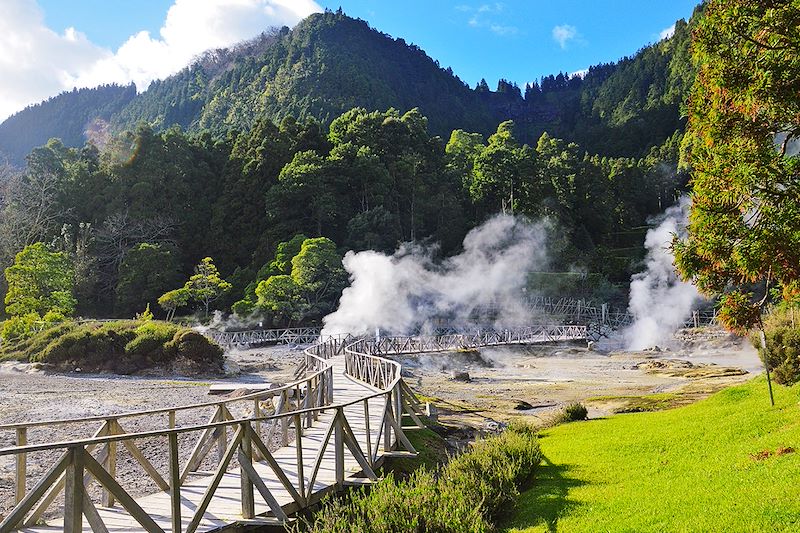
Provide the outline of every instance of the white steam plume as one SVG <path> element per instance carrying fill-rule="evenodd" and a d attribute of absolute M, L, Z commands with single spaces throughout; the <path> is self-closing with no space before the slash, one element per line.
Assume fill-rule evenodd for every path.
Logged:
<path fill-rule="evenodd" d="M 430 250 L 414 244 L 405 244 L 393 255 L 389 256 L 375 251 L 347 252 L 343 261 L 352 283 L 343 291 L 338 309 L 324 318 L 324 334 L 371 334 L 377 329 L 384 333 L 395 334 L 409 333 L 427 325 L 432 317 L 446 315 L 464 320 L 477 307 L 495 305 L 501 312 L 495 325 L 516 323 L 526 315 L 525 288 L 529 271 L 545 267 L 546 260 L 546 223 L 532 223 L 507 215 L 498 215 L 468 233 L 463 242 L 463 253 L 434 264 Z"/>
<path fill-rule="evenodd" d="M 630 287 L 629 312 L 634 316 L 634 323 L 623 333 L 628 349 L 637 350 L 668 343 L 671 336 L 691 314 L 694 305 L 700 297 L 695 286 L 680 279 L 675 269 L 674 260 L 670 247 L 673 236 L 685 237 L 690 203 L 689 197 L 682 197 L 677 204 L 669 208 L 652 222 L 659 224 L 647 232 L 645 242 L 646 251 L 646 271 L 633 275 Z"/>

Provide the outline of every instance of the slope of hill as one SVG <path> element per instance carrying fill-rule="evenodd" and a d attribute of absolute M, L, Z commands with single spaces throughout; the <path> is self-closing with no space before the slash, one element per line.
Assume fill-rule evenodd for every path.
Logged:
<path fill-rule="evenodd" d="M 32 148 L 45 144 L 52 137 L 60 137 L 66 146 L 82 146 L 87 138 L 87 130 L 101 133 L 111 116 L 126 106 L 137 95 L 135 86 L 106 85 L 91 89 L 74 89 L 27 108 L 13 115 L 0 124 L 0 160 L 6 159 L 12 164 L 21 165 Z"/>
<path fill-rule="evenodd" d="M 418 47 L 375 30 L 364 21 L 335 12 L 310 15 L 292 30 L 284 27 L 229 49 L 209 51 L 179 73 L 152 84 L 148 90 L 134 97 L 131 88 L 105 88 L 69 92 L 21 112 L 0 125 L 0 150 L 17 162 L 29 150 L 56 135 L 68 146 L 81 145 L 87 119 L 112 115 L 111 121 L 114 131 L 131 130 L 141 120 L 160 130 L 176 124 L 189 131 L 208 130 L 221 137 L 230 130 L 248 130 L 263 116 L 277 122 L 289 115 L 302 119 L 314 118 L 325 125 L 354 106 L 374 110 L 419 108 L 429 120 L 430 132 L 447 137 L 454 128 L 489 134 L 505 119 L 517 121 L 520 140 L 533 144 L 544 131 L 579 144 L 591 153 L 619 156 L 640 156 L 684 127 L 679 110 L 694 74 L 688 55 L 691 22 L 678 21 L 674 36 L 643 48 L 639 52 L 616 63 L 593 66 L 583 78 L 561 74 L 548 76 L 523 91 L 502 79 L 494 92 L 483 82 L 473 90 Z"/>

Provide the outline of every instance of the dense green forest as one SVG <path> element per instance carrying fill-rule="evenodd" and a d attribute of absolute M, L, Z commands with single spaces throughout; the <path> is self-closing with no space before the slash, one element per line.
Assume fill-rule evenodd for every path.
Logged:
<path fill-rule="evenodd" d="M 443 253 L 455 251 L 468 230 L 503 208 L 535 218 L 547 217 L 554 222 L 552 268 L 563 270 L 578 267 L 602 273 L 612 281 L 626 280 L 633 265 L 631 255 L 618 251 L 618 236 L 644 223 L 646 217 L 670 202 L 681 177 L 665 171 L 663 161 L 676 160 L 678 135 L 643 159 L 592 157 L 577 145 L 543 134 L 534 147 L 518 143 L 512 121 L 503 122 L 489 138 L 455 129 L 447 141 L 428 132 L 427 120 L 420 110 L 372 112 L 357 107 L 335 119 L 327 130 L 312 119 L 301 122 L 287 116 L 279 125 L 263 118 L 250 130 L 215 140 L 209 132 L 187 134 L 175 127 L 160 133 L 145 125 L 114 137 L 102 152 L 90 143 L 82 148 L 68 148 L 56 139 L 30 153 L 27 172 L 13 174 L 5 185 L 5 198 L 0 229 L 3 263 L 7 266 L 24 246 L 43 240 L 70 257 L 77 283 L 74 288 L 79 313 L 129 316 L 177 285 L 201 258 L 211 256 L 234 288 L 215 304 L 226 309 L 273 259 L 279 244 L 299 234 L 330 239 L 342 249 L 392 250 L 399 242 L 426 239 L 441 243 Z"/>
<path fill-rule="evenodd" d="M 152 83 L 148 90 L 135 96 L 132 88 L 108 87 L 73 91 L 18 113 L 0 126 L 0 152 L 17 165 L 31 149 L 56 136 L 70 148 L 83 145 L 83 133 L 92 122 L 109 123 L 115 133 L 134 129 L 142 119 L 158 131 L 177 125 L 187 132 L 211 131 L 215 138 L 223 138 L 230 130 L 249 131 L 263 117 L 279 123 L 287 115 L 302 120 L 313 118 L 325 126 L 354 106 L 374 110 L 419 108 L 429 121 L 430 132 L 446 138 L 454 128 L 490 135 L 502 120 L 515 120 L 519 141 L 534 145 L 543 132 L 578 143 L 591 153 L 613 156 L 641 157 L 685 126 L 680 108 L 695 73 L 688 54 L 691 22 L 677 21 L 674 37 L 647 46 L 618 62 L 592 66 L 584 76 L 557 73 L 522 88 L 500 79 L 494 92 L 483 79 L 474 90 L 416 46 L 373 29 L 364 21 L 329 12 L 312 15 L 292 29 L 272 30 L 232 48 L 209 51 L 176 75 Z"/>
<path fill-rule="evenodd" d="M 102 143 L 78 143 L 71 136 L 31 149 L 24 171 L 5 166 L 0 177 L 0 266 L 26 273 L 25 258 L 38 256 L 58 266 L 46 283 L 36 276 L 7 290 L 6 311 L 35 323 L 49 310 L 66 315 L 130 317 L 149 308 L 162 316 L 198 308 L 232 310 L 243 316 L 255 310 L 273 324 L 313 321 L 330 311 L 346 281 L 339 259 L 345 250 L 393 250 L 400 242 L 439 242 L 441 255 L 457 252 L 467 231 L 501 211 L 550 221 L 550 271 L 589 272 L 610 297 L 638 266 L 646 218 L 670 205 L 688 178 L 676 171 L 683 128 L 680 109 L 693 74 L 687 55 L 691 23 L 677 22 L 675 35 L 616 63 L 592 67 L 584 77 L 557 74 L 521 89 L 501 79 L 496 92 L 482 82 L 472 90 L 415 46 L 373 30 L 363 21 L 328 11 L 309 17 L 292 30 L 273 31 L 231 49 L 208 52 L 191 66 L 133 98 L 132 88 L 106 87 L 105 115 L 109 129 Z M 76 91 L 40 105 L 37 112 L 74 107 L 76 116 L 91 117 L 93 92 Z M 53 291 L 72 295 L 69 305 L 41 306 Z M 30 129 L 31 108 L 11 118 Z M 202 283 L 214 278 L 213 292 Z"/>
<path fill-rule="evenodd" d="M 82 146 L 88 138 L 100 143 L 109 133 L 108 123 L 113 115 L 121 110 L 136 97 L 136 86 L 106 85 L 91 89 L 86 88 L 74 89 L 27 108 L 13 115 L 0 124 L 0 163 L 4 160 L 19 166 L 24 164 L 25 158 L 33 148 L 44 144 L 51 138 L 59 138 L 68 146 Z"/>

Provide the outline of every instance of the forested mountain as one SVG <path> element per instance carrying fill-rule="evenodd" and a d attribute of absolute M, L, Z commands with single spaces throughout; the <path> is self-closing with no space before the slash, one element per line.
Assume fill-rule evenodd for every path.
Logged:
<path fill-rule="evenodd" d="M 25 169 L 0 168 L 0 269 L 19 262 L 19 252 L 53 250 L 71 271 L 73 304 L 60 307 L 62 313 L 128 317 L 170 294 L 163 308 L 168 314 L 188 305 L 178 281 L 190 277 L 193 266 L 214 262 L 232 287 L 211 306 L 245 315 L 255 309 L 269 324 L 317 321 L 339 296 L 328 279 L 346 250 L 392 250 L 407 241 L 438 243 L 441 254 L 456 252 L 468 231 L 500 211 L 550 221 L 549 271 L 592 273 L 593 289 L 622 295 L 612 284 L 625 283 L 639 266 L 646 219 L 672 203 L 687 178 L 675 170 L 682 133 L 681 105 L 693 73 L 686 55 L 691 23 L 677 22 L 675 35 L 617 63 L 592 67 L 585 76 L 552 75 L 524 89 L 501 79 L 495 92 L 483 81 L 473 90 L 415 46 L 390 37 L 336 11 L 308 17 L 292 30 L 282 28 L 230 49 L 207 52 L 189 67 L 136 96 L 132 87 L 108 87 L 65 94 L 16 115 L 5 124 L 24 123 L 32 131 L 40 115 L 43 134 L 63 136 L 31 149 Z M 102 142 L 82 143 L 79 132 L 92 120 L 109 128 Z M 15 323 L 31 325 L 45 319 L 39 309 L 24 314 L 12 306 Z M 305 267 L 296 269 L 293 257 L 302 256 Z"/>
<path fill-rule="evenodd" d="M 683 128 L 680 107 L 694 74 L 688 56 L 690 25 L 678 20 L 674 36 L 647 47 L 619 62 L 592 66 L 584 76 L 550 75 L 522 89 L 501 79 L 495 92 L 483 81 L 473 90 L 418 47 L 370 28 L 366 22 L 337 12 L 313 14 L 291 30 L 287 28 L 266 32 L 257 38 L 228 49 L 209 51 L 176 75 L 153 83 L 148 90 L 134 97 L 131 88 L 110 87 L 70 92 L 16 114 L 0 126 L 0 150 L 17 163 L 27 151 L 53 137 L 59 137 L 68 146 L 81 146 L 87 119 L 111 117 L 113 131 L 131 130 L 142 120 L 157 130 L 177 125 L 188 131 L 209 131 L 220 139 L 230 130 L 247 131 L 262 117 L 278 122 L 288 115 L 300 119 L 314 118 L 324 126 L 354 106 L 372 110 L 419 108 L 429 121 L 430 132 L 443 136 L 458 128 L 489 135 L 503 120 L 514 119 L 521 142 L 534 143 L 544 131 L 580 144 L 593 154 L 639 157 Z"/>
<path fill-rule="evenodd" d="M 116 85 L 106 85 L 91 89 L 74 89 L 27 108 L 13 115 L 0 124 L 0 163 L 4 159 L 15 165 L 23 165 L 25 158 L 33 148 L 44 144 L 51 138 L 60 138 L 67 146 L 82 146 L 87 139 L 106 137 L 110 117 L 125 107 L 136 95 L 136 89 L 134 85 L 124 87 Z"/>

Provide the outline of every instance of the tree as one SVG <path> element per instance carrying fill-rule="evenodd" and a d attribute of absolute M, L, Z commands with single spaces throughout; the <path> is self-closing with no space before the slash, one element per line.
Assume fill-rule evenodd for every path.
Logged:
<path fill-rule="evenodd" d="M 342 264 L 341 256 L 337 253 L 335 244 L 329 239 L 322 237 L 304 241 L 300 251 L 292 260 L 292 270 L 291 277 L 302 291 L 309 307 L 309 313 L 320 316 L 324 316 L 333 309 L 341 293 L 347 282 L 347 276 Z"/>
<path fill-rule="evenodd" d="M 17 254 L 13 265 L 4 270 L 8 288 L 5 298 L 6 311 L 11 317 L 3 323 L 0 335 L 5 340 L 25 338 L 44 323 L 56 323 L 73 314 L 77 303 L 72 293 L 74 286 L 74 274 L 68 256 L 62 252 L 50 252 L 44 244 L 39 242 L 27 246 Z"/>
<path fill-rule="evenodd" d="M 741 332 L 760 324 L 759 306 L 767 302 L 771 289 L 780 290 L 782 299 L 794 299 L 800 296 L 800 160 L 797 147 L 800 136 L 800 5 L 795 1 L 748 2 L 744 0 L 712 0 L 705 5 L 705 14 L 695 32 L 694 59 L 700 69 L 689 100 L 689 124 L 684 142 L 685 162 L 692 170 L 693 196 L 687 240 L 674 243 L 676 262 L 684 278 L 693 280 L 701 291 L 710 295 L 722 295 L 720 317 L 730 329 Z"/>
<path fill-rule="evenodd" d="M 167 313 L 167 320 L 171 321 L 174 317 L 176 310 L 187 305 L 190 299 L 191 295 L 190 291 L 185 287 L 173 290 L 167 292 L 158 298 L 158 303 Z"/>
<path fill-rule="evenodd" d="M 39 242 L 27 246 L 16 255 L 14 264 L 5 270 L 5 275 L 8 285 L 8 290 L 5 298 L 6 312 L 10 315 L 24 315 L 30 313 L 36 313 L 41 316 L 50 311 L 56 311 L 66 316 L 74 313 L 76 302 L 72 294 L 74 280 L 72 267 L 66 254 L 59 252 L 50 252 L 44 243 Z"/>
<path fill-rule="evenodd" d="M 212 258 L 206 256 L 195 268 L 195 272 L 186 283 L 185 287 L 189 292 L 191 299 L 201 304 L 204 309 L 205 316 L 208 316 L 209 308 L 211 303 L 220 297 L 231 288 L 231 284 L 220 277 L 217 269 L 213 262 Z"/>
<path fill-rule="evenodd" d="M 694 281 L 700 290 L 709 295 L 721 295 L 719 318 L 726 327 L 741 334 L 757 326 L 772 401 L 768 347 L 760 311 L 771 299 L 793 301 L 800 299 L 800 158 L 797 147 L 800 135 L 800 4 L 795 1 L 748 2 L 744 0 L 710 0 L 705 6 L 705 14 L 694 33 L 694 60 L 700 68 L 689 99 L 689 123 L 684 142 L 686 162 L 692 169 L 693 194 L 687 240 L 674 242 L 676 262 L 683 277 Z"/>
<path fill-rule="evenodd" d="M 172 249 L 158 244 L 141 243 L 129 251 L 120 265 L 116 294 L 117 312 L 124 314 L 130 314 L 153 302 L 170 287 L 175 286 L 179 281 L 179 267 L 177 259 Z"/>
<path fill-rule="evenodd" d="M 307 303 L 303 296 L 303 291 L 290 275 L 277 275 L 269 278 L 259 283 L 256 289 L 258 307 L 273 314 L 276 319 L 289 325 L 293 322 L 300 321 L 303 317 Z"/>

